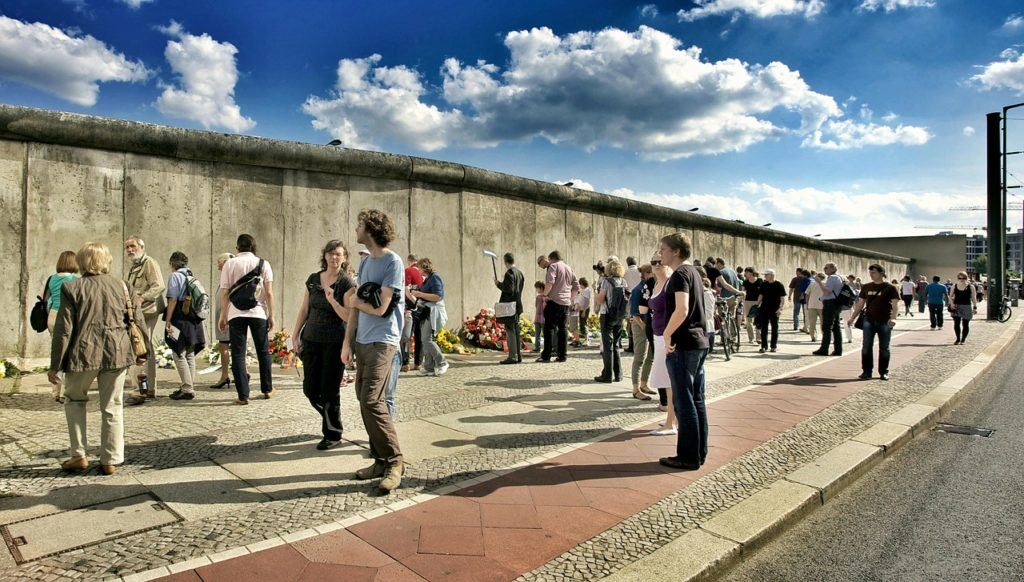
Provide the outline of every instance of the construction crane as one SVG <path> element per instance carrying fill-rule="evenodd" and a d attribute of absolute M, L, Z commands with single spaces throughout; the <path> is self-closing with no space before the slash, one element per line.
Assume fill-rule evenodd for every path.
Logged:
<path fill-rule="evenodd" d="M 957 206 L 947 209 L 950 211 L 983 211 L 987 210 L 987 206 Z M 1007 203 L 1007 210 L 1024 210 L 1024 204 L 1020 203 Z"/>

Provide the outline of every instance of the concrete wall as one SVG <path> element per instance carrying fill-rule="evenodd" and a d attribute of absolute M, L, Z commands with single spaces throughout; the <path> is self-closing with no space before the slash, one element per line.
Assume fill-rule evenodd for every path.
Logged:
<path fill-rule="evenodd" d="M 136 233 L 146 240 L 147 251 L 165 266 L 172 251 L 185 251 L 196 274 L 213 289 L 217 283 L 215 256 L 233 249 L 236 236 L 243 231 L 255 235 L 259 252 L 275 268 L 276 321 L 290 330 L 302 298 L 304 279 L 318 268 L 319 249 L 331 237 L 353 244 L 356 216 L 362 208 L 377 208 L 391 215 L 398 228 L 395 252 L 430 257 L 446 282 L 451 327 L 497 300 L 491 263 L 482 251 L 513 252 L 526 276 L 525 304 L 532 317 L 532 282 L 543 276 L 534 264 L 537 256 L 558 248 L 579 276 L 593 277 L 592 262 L 611 254 L 649 259 L 663 233 L 682 230 L 692 237 L 695 257 L 721 256 L 730 264 L 754 265 L 787 273 L 797 266 L 819 266 L 832 259 L 844 271 L 864 275 L 869 262 L 881 262 L 894 271 L 903 271 L 909 259 L 559 186 L 435 160 L 204 132 L 0 105 L 0 256 L 4 257 L 4 275 L 0 284 L 0 357 L 47 355 L 48 335 L 31 332 L 26 315 L 63 249 L 76 250 L 90 239 L 106 243 L 118 254 L 125 236 Z M 119 261 L 114 270 L 120 276 L 127 266 Z"/>
<path fill-rule="evenodd" d="M 904 270 L 893 273 L 893 277 L 902 277 L 905 273 L 915 278 L 923 274 L 930 281 L 933 276 L 938 275 L 945 281 L 946 279 L 955 280 L 957 273 L 964 270 L 966 235 L 928 235 L 930 236 L 889 237 L 854 239 L 838 239 L 833 242 L 886 253 L 898 254 L 904 256 L 913 257 L 914 261 Z"/>

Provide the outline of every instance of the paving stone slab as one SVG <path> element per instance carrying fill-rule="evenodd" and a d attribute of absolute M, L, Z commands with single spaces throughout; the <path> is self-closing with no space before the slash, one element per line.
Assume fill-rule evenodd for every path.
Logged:
<path fill-rule="evenodd" d="M 756 547 L 757 543 L 778 532 L 810 511 L 817 505 L 822 504 L 818 490 L 808 486 L 783 480 L 778 482 L 746 499 L 701 525 L 701 528 L 711 533 L 738 543 L 743 546 L 744 552 Z"/>
<path fill-rule="evenodd" d="M 698 528 L 687 533 L 659 549 L 643 560 L 634 563 L 603 579 L 606 582 L 645 582 L 666 579 L 666 573 L 671 572 L 671 579 L 679 582 L 710 579 L 740 555 L 741 547 L 738 543 L 712 534 Z"/>
<path fill-rule="evenodd" d="M 261 492 L 275 499 L 290 499 L 304 496 L 308 493 L 327 488 L 334 487 L 353 480 L 355 471 L 368 465 L 370 461 L 366 450 L 351 444 L 326 451 L 315 450 L 316 441 L 306 441 L 293 444 L 276 446 L 230 457 L 215 459 L 217 464 L 255 487 Z"/>
<path fill-rule="evenodd" d="M 853 440 L 870 445 L 883 448 L 884 454 L 888 454 L 901 446 L 910 440 L 913 436 L 911 428 L 905 425 L 892 423 L 883 421 L 876 424 L 854 437 Z"/>
<path fill-rule="evenodd" d="M 141 474 L 137 479 L 186 520 L 196 520 L 230 511 L 245 511 L 259 503 L 267 501 L 271 498 L 226 469 L 212 462 L 206 462 Z"/>

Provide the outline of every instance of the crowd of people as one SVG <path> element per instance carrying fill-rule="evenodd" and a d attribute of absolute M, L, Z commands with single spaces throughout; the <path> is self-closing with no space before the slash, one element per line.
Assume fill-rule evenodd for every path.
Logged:
<path fill-rule="evenodd" d="M 649 402 L 655 394 L 667 417 L 655 434 L 676 436 L 676 455 L 660 459 L 663 465 L 684 470 L 697 470 L 707 457 L 707 421 L 704 401 L 705 365 L 721 328 L 720 306 L 762 353 L 778 350 L 780 316 L 790 302 L 794 329 L 809 334 L 819 356 L 841 356 L 854 328 L 863 329 L 862 380 L 873 377 L 874 343 L 878 342 L 878 378 L 888 380 L 890 338 L 902 305 L 904 316 L 912 316 L 911 301 L 917 297 L 921 313 L 927 305 L 932 329 L 942 329 L 945 311 L 953 318 L 957 345 L 966 342 L 980 296 L 965 272 L 954 282 L 888 281 L 882 265 L 870 265 L 868 284 L 851 274 L 841 276 L 832 262 L 819 271 L 799 269 L 786 287 L 772 269 L 728 267 L 722 258 L 691 261 L 692 245 L 685 233 L 665 235 L 647 263 L 610 256 L 594 264 L 594 282 L 578 276 L 556 249 L 536 259 L 544 277 L 534 284 L 538 363 L 567 362 L 570 334 L 576 347 L 589 346 L 588 323 L 591 311 L 599 316 L 601 369 L 594 382 L 612 384 L 630 376 L 633 398 Z M 174 250 L 166 262 L 170 275 L 164 280 L 160 262 L 147 253 L 143 238 L 130 235 L 123 246 L 130 266 L 123 281 L 109 274 L 114 258 L 105 244 L 87 243 L 78 251 L 63 251 L 44 291 L 52 343 L 48 375 L 55 400 L 64 403 L 72 456 L 61 465 L 67 470 L 87 469 L 85 408 L 91 383 L 97 381 L 102 417 L 100 467 L 109 476 L 123 460 L 123 389 L 130 376 L 136 386 L 125 402 L 138 406 L 157 396 L 155 332 L 160 319 L 180 383 L 168 396 L 177 402 L 196 399 L 196 358 L 207 346 L 205 321 L 211 317 L 222 368 L 214 389 L 235 387 L 235 405 L 248 405 L 251 395 L 246 351 L 250 340 L 254 343 L 262 399 L 275 397 L 268 336 L 275 327 L 274 271 L 269 261 L 258 254 L 254 236 L 240 234 L 234 252 L 217 256 L 219 279 L 212 299 L 190 268 L 187 254 Z M 342 442 L 341 387 L 353 382 L 374 464 L 355 473 L 358 479 L 379 479 L 378 488 L 389 492 L 400 485 L 405 469 L 395 425 L 397 384 L 401 372 L 415 371 L 424 376 L 444 376 L 450 365 L 435 338 L 446 325 L 445 282 L 430 258 L 407 255 L 406 262 L 390 248 L 396 237 L 393 220 L 376 209 L 359 213 L 354 241 L 362 247 L 355 265 L 343 240 L 329 240 L 314 258 L 318 268 L 309 274 L 292 329 L 292 347 L 304 364 L 303 393 L 322 421 L 318 450 L 329 450 Z M 494 277 L 509 352 L 501 364 L 523 363 L 520 321 L 526 277 L 510 252 L 503 254 L 504 274 Z M 631 365 L 624 371 L 622 352 L 633 353 Z M 133 341 L 133 329 L 145 340 L 140 350 Z"/>

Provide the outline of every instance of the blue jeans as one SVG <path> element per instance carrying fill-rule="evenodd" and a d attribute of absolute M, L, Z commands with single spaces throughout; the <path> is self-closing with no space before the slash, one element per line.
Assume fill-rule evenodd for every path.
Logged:
<path fill-rule="evenodd" d="M 708 353 L 707 349 L 677 351 L 669 354 L 666 362 L 671 384 L 675 411 L 679 424 L 677 443 L 677 457 L 681 462 L 693 466 L 699 466 L 705 462 L 708 451 L 708 424 L 704 397 L 706 380 L 704 366 Z"/>
<path fill-rule="evenodd" d="M 800 328 L 800 316 L 802 311 L 803 305 L 798 299 L 793 302 L 793 330 L 795 331 Z"/>
<path fill-rule="evenodd" d="M 876 322 L 865 317 L 863 323 L 862 368 L 864 373 L 870 375 L 873 369 L 873 355 L 874 339 L 877 334 L 879 347 L 879 357 L 878 368 L 879 374 L 887 374 L 889 370 L 890 356 L 890 344 L 892 329 L 887 322 Z"/>
<path fill-rule="evenodd" d="M 266 319 L 250 317 L 235 317 L 228 322 L 232 368 L 238 399 L 247 401 L 250 395 L 249 384 L 249 375 L 246 369 L 247 334 L 251 333 L 257 357 L 260 376 L 260 386 L 262 394 L 267 394 L 273 389 L 272 382 L 272 361 L 268 345 L 268 328 Z"/>
<path fill-rule="evenodd" d="M 403 363 L 403 354 L 400 349 L 395 355 L 385 389 L 385 402 L 389 415 L 392 419 L 396 419 L 397 409 L 395 399 L 399 377 Z"/>

